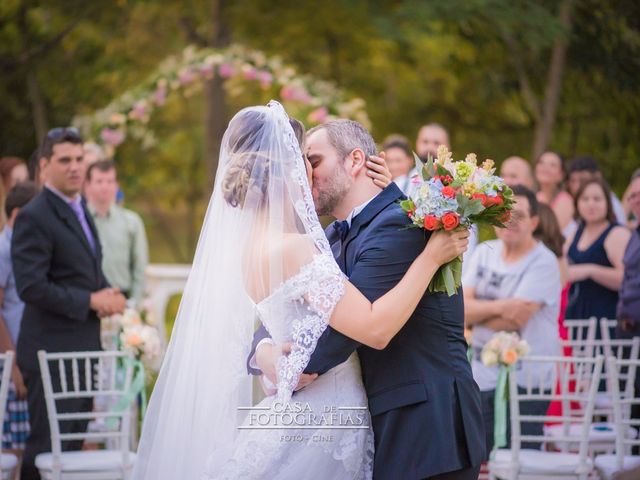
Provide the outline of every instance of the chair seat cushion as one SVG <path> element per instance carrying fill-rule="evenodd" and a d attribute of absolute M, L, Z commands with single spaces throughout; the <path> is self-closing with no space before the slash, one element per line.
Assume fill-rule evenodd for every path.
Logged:
<path fill-rule="evenodd" d="M 616 428 L 615 424 L 601 422 L 603 423 L 593 423 L 590 427 L 588 437 L 590 443 L 614 443 L 616 438 Z M 559 424 L 555 425 L 547 426 L 544 427 L 545 435 L 556 437 L 563 435 L 563 426 Z M 569 436 L 576 437 L 576 442 L 578 442 L 582 432 L 582 424 L 572 424 L 569 428 Z M 636 429 L 628 426 L 627 433 L 627 438 L 636 438 L 638 433 Z"/>
<path fill-rule="evenodd" d="M 575 473 L 580 469 L 579 454 L 548 452 L 538 450 L 520 449 L 519 461 L 520 465 L 519 472 L 523 474 L 551 474 L 566 475 Z M 498 476 L 503 476 L 499 473 L 509 471 L 511 460 L 511 450 L 505 449 L 501 449 L 497 451 L 494 459 L 490 460 L 489 465 L 490 471 Z M 591 460 L 587 457 L 586 462 L 587 473 L 593 469 Z"/>
<path fill-rule="evenodd" d="M 624 456 L 623 468 L 619 469 L 617 464 L 615 455 L 598 455 L 595 460 L 595 467 L 603 479 L 612 479 L 616 473 L 636 468 L 640 468 L 640 456 Z"/>
<path fill-rule="evenodd" d="M 63 471 L 73 472 L 86 471 L 120 471 L 126 468 L 131 468 L 135 460 L 135 453 L 130 452 L 128 456 L 128 465 L 123 465 L 123 456 L 120 451 L 108 450 L 96 450 L 79 451 L 62 452 L 60 456 L 60 461 Z M 38 470 L 49 471 L 53 469 L 53 453 L 44 453 L 36 456 L 35 463 Z"/>
<path fill-rule="evenodd" d="M 3 471 L 7 471 L 12 469 L 16 467 L 18 460 L 16 456 L 12 454 L 6 453 L 2 453 L 0 457 L 0 467 Z"/>

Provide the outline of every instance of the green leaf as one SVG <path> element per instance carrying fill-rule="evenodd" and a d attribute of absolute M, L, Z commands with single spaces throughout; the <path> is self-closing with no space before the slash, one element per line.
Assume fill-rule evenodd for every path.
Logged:
<path fill-rule="evenodd" d="M 399 202 L 400 205 L 403 210 L 403 211 L 407 212 L 415 209 L 415 205 L 412 199 L 407 199 Z"/>
<path fill-rule="evenodd" d="M 435 164 L 435 170 L 437 174 L 437 175 L 444 176 L 448 175 L 453 177 L 452 172 L 451 172 L 443 166 L 439 164 Z"/>
<path fill-rule="evenodd" d="M 416 168 L 418 172 L 422 172 L 425 166 L 425 165 L 421 158 L 414 152 L 412 152 L 413 154 L 416 167 Z"/>
<path fill-rule="evenodd" d="M 481 200 L 477 199 L 472 200 L 468 201 L 465 207 L 464 211 L 463 216 L 467 216 L 476 215 L 484 211 L 485 207 L 482 204 Z"/>
<path fill-rule="evenodd" d="M 442 268 L 442 272 L 445 285 L 446 292 L 449 296 L 453 296 L 456 291 L 455 282 L 453 272 L 450 264 L 445 264 Z"/>

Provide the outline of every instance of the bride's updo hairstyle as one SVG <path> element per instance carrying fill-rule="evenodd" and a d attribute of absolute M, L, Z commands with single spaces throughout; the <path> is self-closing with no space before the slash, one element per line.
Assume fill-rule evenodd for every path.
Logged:
<path fill-rule="evenodd" d="M 270 158 L 265 151 L 265 143 L 268 139 L 268 135 L 275 135 L 272 123 L 268 121 L 268 106 L 263 109 L 246 109 L 238 113 L 232 120 L 227 131 L 227 139 L 223 144 L 229 151 L 229 164 L 225 172 L 221 185 L 223 195 L 226 202 L 233 207 L 243 208 L 248 197 L 250 198 L 250 206 L 261 207 L 266 199 L 269 182 L 270 170 L 275 170 L 271 162 L 279 160 Z M 303 146 L 305 131 L 303 124 L 295 118 L 288 118 L 301 150 Z"/>

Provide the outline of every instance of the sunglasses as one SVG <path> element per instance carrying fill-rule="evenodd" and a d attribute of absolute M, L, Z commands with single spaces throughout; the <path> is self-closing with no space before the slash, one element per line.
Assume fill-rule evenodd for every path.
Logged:
<path fill-rule="evenodd" d="M 79 130 L 75 127 L 57 127 L 50 130 L 49 131 L 46 136 L 47 139 L 55 142 L 60 139 L 67 136 L 80 138 L 80 134 Z"/>

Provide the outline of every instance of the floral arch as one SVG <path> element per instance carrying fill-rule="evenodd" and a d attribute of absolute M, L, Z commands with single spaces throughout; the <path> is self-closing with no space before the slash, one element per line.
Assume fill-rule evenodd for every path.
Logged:
<path fill-rule="evenodd" d="M 251 85 L 267 90 L 275 87 L 287 108 L 300 118 L 305 118 L 309 124 L 319 124 L 334 118 L 351 118 L 369 126 L 364 100 L 357 98 L 347 98 L 343 91 L 332 83 L 316 79 L 308 75 L 299 75 L 293 67 L 284 64 L 279 57 L 269 57 L 262 52 L 235 45 L 224 49 L 186 47 L 181 56 L 167 58 L 147 80 L 121 95 L 105 107 L 91 114 L 75 116 L 73 122 L 82 132 L 85 137 L 103 145 L 111 153 L 128 138 L 138 139 L 146 149 L 156 143 L 152 130 L 148 126 L 148 121 L 155 110 L 163 106 L 170 95 L 181 89 L 186 96 L 192 95 L 202 89 L 203 81 L 212 79 L 217 76 L 225 80 L 226 88 L 241 89 Z"/>

